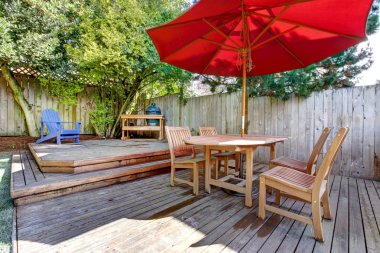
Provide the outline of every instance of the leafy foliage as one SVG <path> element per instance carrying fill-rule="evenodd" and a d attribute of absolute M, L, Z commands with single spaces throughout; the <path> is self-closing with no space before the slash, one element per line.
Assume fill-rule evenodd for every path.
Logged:
<path fill-rule="evenodd" d="M 191 80 L 191 74 L 160 62 L 154 46 L 145 31 L 146 28 L 165 22 L 177 15 L 189 4 L 184 0 L 167 1 L 163 0 L 156 1 L 118 0 L 113 1 L 105 0 L 86 0 L 81 6 L 78 12 L 78 29 L 79 39 L 67 45 L 66 48 L 77 74 L 87 79 L 98 89 L 105 87 L 111 91 L 115 104 L 119 106 L 116 111 L 122 112 L 128 110 L 135 97 L 148 92 L 151 96 L 160 95 L 177 90 L 179 86 Z M 115 116 L 113 128 L 110 132 L 110 136 L 114 134 L 120 114 Z M 106 105 L 107 101 L 100 96 L 99 104 Z"/>
<path fill-rule="evenodd" d="M 52 72 L 57 73 L 57 72 L 66 73 L 68 69 L 68 63 L 66 54 L 63 46 L 72 35 L 66 31 L 71 24 L 70 18 L 73 14 L 77 6 L 76 1 L 65 0 L 59 1 L 52 1 L 34 0 L 28 1 L 24 0 L 14 1 L 9 1 L 1 0 L 0 23 L 0 62 L 10 67 L 29 67 L 47 74 Z"/>
<path fill-rule="evenodd" d="M 112 100 L 108 99 L 104 100 L 103 101 L 96 97 L 94 106 L 95 108 L 89 111 L 90 117 L 91 122 L 98 136 L 104 137 L 109 135 L 110 134 L 106 132 L 110 127 L 114 120 L 112 111 L 113 105 Z"/>
<path fill-rule="evenodd" d="M 85 85 L 81 82 L 75 81 L 67 82 L 57 79 L 53 79 L 39 78 L 41 86 L 43 87 L 47 87 L 50 95 L 56 97 L 59 103 L 63 104 L 72 105 L 76 105 L 77 101 L 77 95 L 83 91 L 85 87 Z"/>

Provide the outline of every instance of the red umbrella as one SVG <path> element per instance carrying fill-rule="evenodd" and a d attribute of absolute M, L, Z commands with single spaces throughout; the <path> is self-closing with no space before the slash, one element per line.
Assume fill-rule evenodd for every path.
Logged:
<path fill-rule="evenodd" d="M 246 84 L 246 76 L 255 76 L 281 72 L 299 68 L 303 68 L 366 40 L 366 23 L 368 14 L 372 4 L 372 0 L 353 0 L 347 1 L 333 0 L 201 0 L 189 10 L 176 19 L 166 24 L 152 28 L 147 31 L 155 45 L 162 61 L 189 71 L 201 74 L 228 76 L 243 76 L 242 137 L 244 135 Z"/>

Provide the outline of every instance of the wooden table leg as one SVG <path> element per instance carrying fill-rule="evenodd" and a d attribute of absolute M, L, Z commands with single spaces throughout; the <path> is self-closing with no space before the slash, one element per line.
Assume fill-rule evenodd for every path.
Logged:
<path fill-rule="evenodd" d="M 250 148 L 246 150 L 246 176 L 245 201 L 245 205 L 248 207 L 252 207 L 252 185 L 253 169 L 252 171 L 253 165 L 253 155 L 256 148 Z"/>
<path fill-rule="evenodd" d="M 270 159 L 272 160 L 276 158 L 276 145 L 275 143 L 271 145 L 270 150 Z"/>
<path fill-rule="evenodd" d="M 125 119 L 122 119 L 121 123 L 122 133 L 122 138 L 120 139 L 124 140 L 125 139 L 124 134 L 124 130 L 123 129 L 125 121 Z"/>
<path fill-rule="evenodd" d="M 165 139 L 164 138 L 164 119 L 161 119 L 161 140 Z"/>
<path fill-rule="evenodd" d="M 211 163 L 210 161 L 211 157 L 211 153 L 210 146 L 206 145 L 208 146 L 205 146 L 205 191 L 208 193 L 212 192 L 211 191 L 210 183 L 211 173 L 211 169 L 210 167 Z"/>

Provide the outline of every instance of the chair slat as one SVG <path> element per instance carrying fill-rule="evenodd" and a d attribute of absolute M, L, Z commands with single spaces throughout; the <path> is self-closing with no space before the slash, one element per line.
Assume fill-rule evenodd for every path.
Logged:
<path fill-rule="evenodd" d="M 204 136 L 217 135 L 217 131 L 215 127 L 199 127 L 199 132 L 200 136 Z"/>
<path fill-rule="evenodd" d="M 317 162 L 322 149 L 331 131 L 331 128 L 326 127 L 323 131 L 313 149 L 311 153 L 307 162 L 301 161 L 295 159 L 284 157 L 280 157 L 275 159 L 271 161 L 269 167 L 271 168 L 275 166 L 282 166 L 290 168 L 306 173 L 310 174 L 314 174 L 313 168 L 314 168 Z"/>

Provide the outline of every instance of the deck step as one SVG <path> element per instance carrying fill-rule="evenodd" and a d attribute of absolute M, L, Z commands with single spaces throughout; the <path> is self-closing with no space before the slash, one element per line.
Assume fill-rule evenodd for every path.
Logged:
<path fill-rule="evenodd" d="M 77 192 L 85 191 L 115 184 L 153 175 L 164 173 L 169 171 L 170 165 L 170 160 L 166 159 L 152 162 L 149 162 L 109 169 L 76 174 L 48 173 L 41 171 L 29 151 L 22 151 L 13 155 L 12 160 L 11 187 L 11 197 L 13 198 L 15 205 L 22 205 L 52 198 Z"/>

